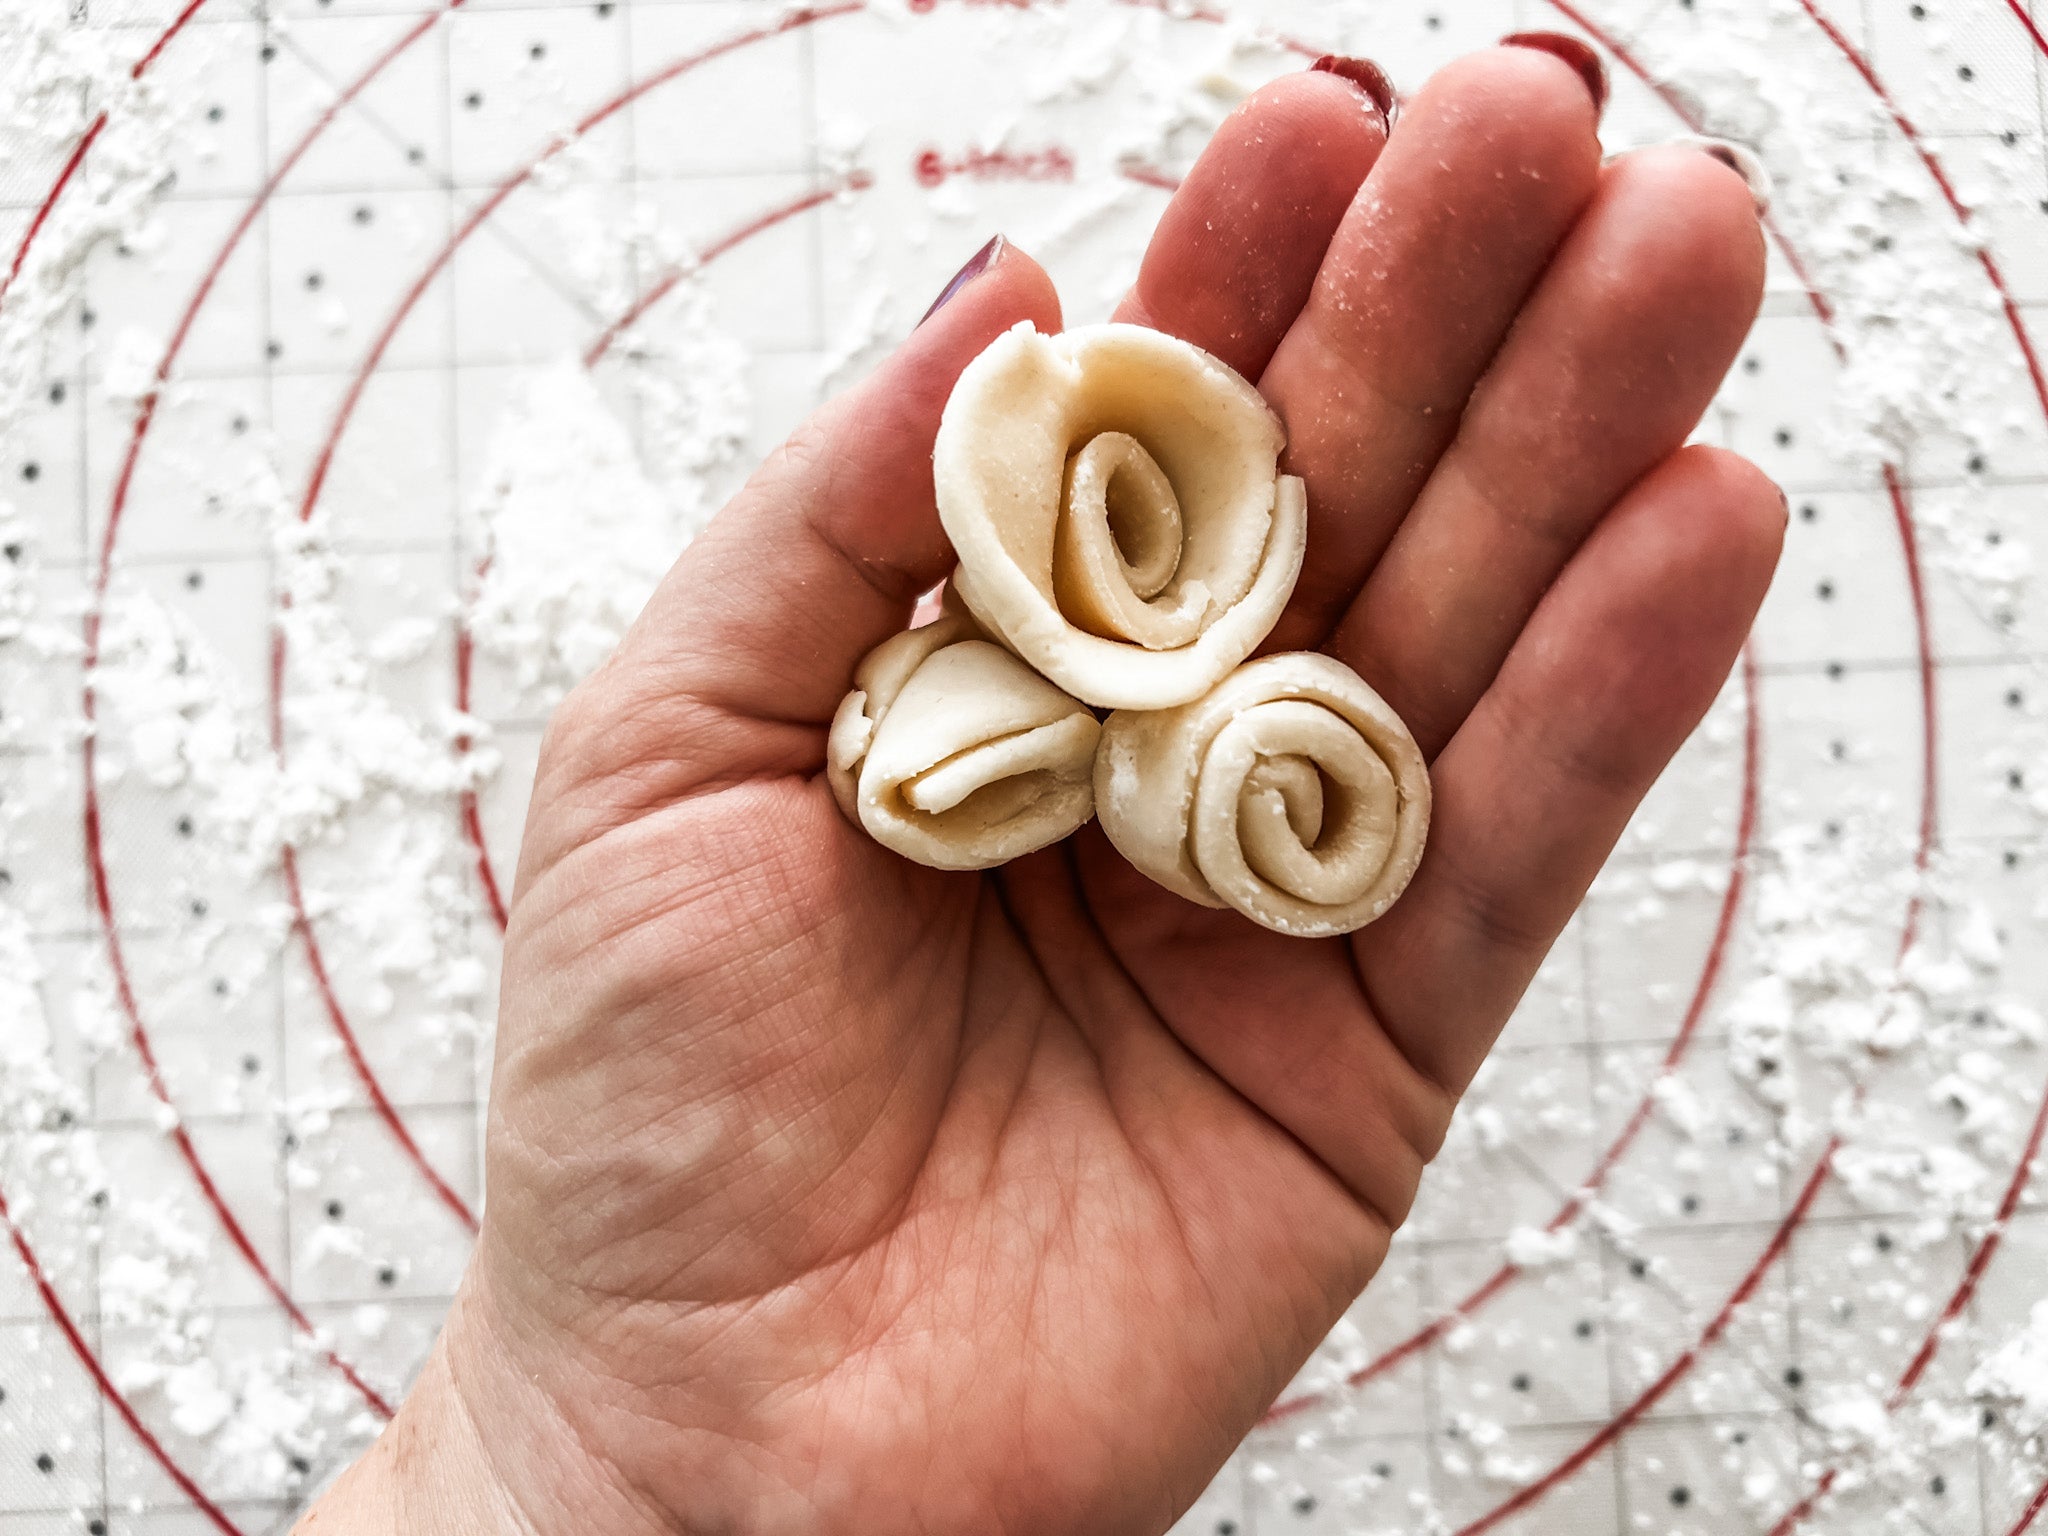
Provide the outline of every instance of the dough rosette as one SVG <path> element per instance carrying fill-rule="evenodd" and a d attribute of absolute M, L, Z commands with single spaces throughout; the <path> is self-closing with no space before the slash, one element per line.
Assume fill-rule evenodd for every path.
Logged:
<path fill-rule="evenodd" d="M 1302 484 L 1276 468 L 1285 439 L 1278 420 L 1250 384 L 1199 348 L 1147 328 L 1108 324 L 1044 336 L 1026 322 L 999 338 L 962 372 L 942 418 L 933 456 L 938 507 L 960 562 L 955 588 L 979 623 L 1074 698 L 1109 709 L 1163 709 L 1196 700 L 1251 654 L 1275 626 L 1301 571 L 1308 511 Z"/>
<path fill-rule="evenodd" d="M 1093 815 L 1092 763 L 1101 728 L 1093 713 L 980 635 L 970 620 L 954 611 L 919 629 L 897 635 L 870 653 L 856 672 L 855 687 L 836 712 L 827 744 L 827 778 L 844 813 L 878 842 L 921 864 L 951 871 L 993 867 L 1062 839 Z"/>
<path fill-rule="evenodd" d="M 1200 905 L 1234 908 L 1267 928 L 1298 937 L 1322 937 L 1354 931 L 1380 917 L 1405 889 L 1421 858 L 1432 800 L 1428 772 L 1417 743 L 1392 709 L 1350 669 L 1319 653 L 1270 656 L 1242 667 L 1201 699 L 1167 712 L 1113 714 L 1105 724 L 1095 766 L 1097 807 L 1104 829 L 1124 857 L 1153 880 Z"/>

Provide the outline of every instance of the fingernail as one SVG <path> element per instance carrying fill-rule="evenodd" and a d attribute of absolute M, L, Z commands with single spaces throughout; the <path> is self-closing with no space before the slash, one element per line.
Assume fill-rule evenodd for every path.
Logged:
<path fill-rule="evenodd" d="M 1372 60 L 1327 53 L 1309 66 L 1311 71 L 1326 72 L 1342 78 L 1362 91 L 1377 109 L 1385 126 L 1390 126 L 1396 113 L 1398 98 L 1390 79 L 1382 68 Z"/>
<path fill-rule="evenodd" d="M 1584 41 L 1566 34 L 1538 31 L 1512 33 L 1500 39 L 1503 45 L 1530 48 L 1549 53 L 1565 62 L 1581 75 L 1591 93 L 1597 114 L 1603 110 L 1609 96 L 1609 83 L 1606 68 L 1597 52 Z"/>
<path fill-rule="evenodd" d="M 1745 146 L 1723 139 L 1695 135 L 1682 138 L 1677 142 L 1695 147 L 1736 172 L 1749 187 L 1758 215 L 1766 213 L 1772 203 L 1773 183 L 1770 173 L 1756 154 Z"/>
<path fill-rule="evenodd" d="M 975 253 L 947 284 L 920 320 L 920 325 L 927 321 L 966 287 L 998 262 L 1006 246 L 1005 237 L 998 233 Z"/>

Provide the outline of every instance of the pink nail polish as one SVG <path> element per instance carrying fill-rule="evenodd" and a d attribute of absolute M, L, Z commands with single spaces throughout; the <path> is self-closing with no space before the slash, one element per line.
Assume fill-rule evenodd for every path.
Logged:
<path fill-rule="evenodd" d="M 962 290 L 999 261 L 1006 244 L 1005 237 L 998 233 L 973 255 L 946 285 L 918 323 L 921 325 L 926 322 Z"/>
<path fill-rule="evenodd" d="M 1538 31 L 1513 33 L 1500 39 L 1503 45 L 1530 48 L 1549 53 L 1571 66 L 1584 80 L 1592 96 L 1597 114 L 1604 109 L 1609 93 L 1609 81 L 1605 65 L 1596 51 L 1583 40 L 1566 34 Z"/>
<path fill-rule="evenodd" d="M 1309 65 L 1311 71 L 1331 73 L 1357 87 L 1376 107 L 1385 125 L 1390 125 L 1396 113 L 1398 98 L 1390 79 L 1382 68 L 1371 60 L 1328 53 Z"/>

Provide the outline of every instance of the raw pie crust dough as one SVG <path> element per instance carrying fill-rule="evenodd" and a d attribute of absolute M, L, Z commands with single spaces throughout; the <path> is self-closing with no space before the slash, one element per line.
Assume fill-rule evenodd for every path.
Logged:
<path fill-rule="evenodd" d="M 996 340 L 963 371 L 942 417 L 933 456 L 939 513 L 960 560 L 955 589 L 981 625 L 1069 695 L 1111 709 L 1163 709 L 1199 698 L 1247 658 L 1273 629 L 1296 583 L 1305 547 L 1307 508 L 1301 480 L 1277 473 L 1284 435 L 1279 421 L 1249 383 L 1199 349 L 1149 328 L 1105 324 L 1043 336 L 1026 321 Z"/>
<path fill-rule="evenodd" d="M 1093 815 L 1092 765 L 1101 727 L 1092 713 L 982 636 L 967 617 L 952 611 L 924 627 L 897 635 L 869 654 L 855 674 L 855 687 L 835 715 L 827 740 L 827 777 L 842 810 L 878 842 L 921 864 L 945 870 L 987 869 L 1063 839 Z"/>
<path fill-rule="evenodd" d="M 1431 786 L 1420 748 L 1393 710 L 1349 668 L 1321 654 L 1290 652 L 1242 666 L 1201 700 L 1166 712 L 1116 712 L 1105 724 L 1095 763 L 1096 808 L 1110 840 L 1131 863 L 1161 885 L 1207 907 L 1232 907 L 1267 928 L 1305 938 L 1352 932 L 1378 918 L 1404 890 L 1421 859 L 1430 814 Z"/>

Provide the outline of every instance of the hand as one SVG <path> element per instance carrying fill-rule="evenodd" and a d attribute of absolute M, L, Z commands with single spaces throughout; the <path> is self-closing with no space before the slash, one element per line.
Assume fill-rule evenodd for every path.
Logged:
<path fill-rule="evenodd" d="M 542 756 L 508 933 L 483 1237 L 442 1342 L 396 1426 L 310 1518 L 308 1531 L 1159 1532 L 1185 1507 L 1374 1273 L 1465 1086 L 1642 796 L 1724 683 L 1770 578 L 1784 526 L 1783 496 L 1749 464 L 1684 442 L 1735 355 L 1762 294 L 1765 249 L 1746 182 L 1695 145 L 1602 161 L 1588 81 L 1549 51 L 1504 46 L 1449 66 L 1410 103 L 1393 137 L 1362 89 L 1330 71 L 1280 79 L 1233 115 L 1167 209 L 1121 317 L 1178 333 L 1262 382 L 1311 497 L 1308 569 L 1273 649 L 1327 648 L 1398 708 L 1432 758 L 1437 813 L 1424 866 L 1392 913 L 1350 940 L 1292 941 L 1166 895 L 1122 864 L 1096 830 L 988 876 L 945 875 L 902 862 L 843 821 L 821 776 L 825 728 L 857 662 L 949 568 L 928 461 L 940 411 L 961 368 L 1007 326 L 1061 324 L 1049 281 L 1022 251 L 1001 249 L 864 384 L 810 420 L 686 553 L 616 656 L 560 708 Z"/>

